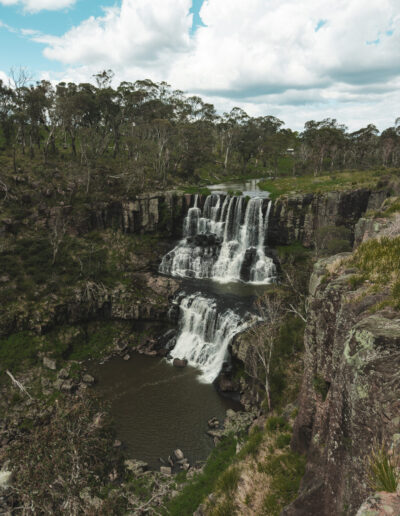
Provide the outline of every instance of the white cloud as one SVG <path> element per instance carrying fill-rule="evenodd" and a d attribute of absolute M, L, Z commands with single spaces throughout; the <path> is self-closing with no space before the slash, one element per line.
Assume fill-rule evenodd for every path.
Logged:
<path fill-rule="evenodd" d="M 8 75 L 4 72 L 1 70 L 0 71 L 0 80 L 2 80 L 4 84 L 8 85 L 10 81 Z"/>
<path fill-rule="evenodd" d="M 77 0 L 0 0 L 0 4 L 7 6 L 15 5 L 19 5 L 23 7 L 26 11 L 33 12 L 38 12 L 42 10 L 58 10 L 70 7 L 75 4 Z"/>
<path fill-rule="evenodd" d="M 149 77 L 155 80 L 168 80 L 174 87 L 203 95 L 223 110 L 239 104 L 253 114 L 275 114 L 299 128 L 307 119 L 333 116 L 351 125 L 376 121 L 384 128 L 400 113 L 400 101 L 397 95 L 400 72 L 400 6 L 398 0 L 302 0 L 205 0 L 200 14 L 207 27 L 200 27 L 193 38 L 188 37 L 192 19 L 188 14 L 191 0 L 122 0 L 121 7 L 108 8 L 102 17 L 90 18 L 60 37 L 35 36 L 36 40 L 46 44 L 44 53 L 47 58 L 60 61 L 69 67 L 63 78 L 85 80 L 100 69 L 111 68 L 117 73 L 117 79 L 132 80 Z"/>

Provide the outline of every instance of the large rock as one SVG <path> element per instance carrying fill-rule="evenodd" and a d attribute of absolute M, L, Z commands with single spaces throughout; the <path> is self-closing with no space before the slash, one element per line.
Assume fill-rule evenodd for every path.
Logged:
<path fill-rule="evenodd" d="M 0 473 L 0 491 L 8 488 L 9 487 L 10 487 L 12 480 L 12 472 L 7 470 L 1 470 Z"/>
<path fill-rule="evenodd" d="M 139 475 L 145 472 L 148 468 L 148 464 L 145 462 L 140 460 L 134 459 L 126 459 L 124 462 L 125 468 L 129 471 L 131 471 L 135 475 Z"/>
<path fill-rule="evenodd" d="M 178 368 L 183 368 L 187 366 L 188 362 L 186 359 L 181 359 L 175 358 L 173 361 L 173 366 L 177 367 Z"/>
<path fill-rule="evenodd" d="M 356 516 L 396 516 L 400 515 L 400 497 L 395 493 L 380 492 L 373 495 L 366 500 L 362 505 L 358 511 Z"/>
<path fill-rule="evenodd" d="M 43 357 L 43 365 L 49 369 L 54 370 L 58 369 L 57 368 L 56 360 L 52 358 L 47 357 Z"/>

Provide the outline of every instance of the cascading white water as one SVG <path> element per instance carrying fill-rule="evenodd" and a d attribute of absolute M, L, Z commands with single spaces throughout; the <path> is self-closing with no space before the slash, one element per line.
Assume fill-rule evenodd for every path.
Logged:
<path fill-rule="evenodd" d="M 244 320 L 230 309 L 219 313 L 214 299 L 204 297 L 200 292 L 186 296 L 180 297 L 179 306 L 180 310 L 178 335 L 175 346 L 171 353 L 172 358 L 186 359 L 189 365 L 200 368 L 202 374 L 200 379 L 207 383 L 213 382 L 219 374 L 223 364 L 228 358 L 228 346 L 234 336 L 248 327 L 250 323 L 249 317 Z"/>
<path fill-rule="evenodd" d="M 243 281 L 256 284 L 267 284 L 272 282 L 276 274 L 276 269 L 272 259 L 265 255 L 265 242 L 271 203 L 260 197 L 250 198 L 247 203 L 243 196 L 224 196 L 217 194 L 212 194 L 206 198 L 203 210 L 198 207 L 198 196 L 195 197 L 194 207 L 190 208 L 184 221 L 183 234 L 184 238 L 171 252 L 164 256 L 159 269 L 162 273 L 178 277 L 209 278 L 222 282 Z M 269 202 L 266 211 L 264 202 Z"/>

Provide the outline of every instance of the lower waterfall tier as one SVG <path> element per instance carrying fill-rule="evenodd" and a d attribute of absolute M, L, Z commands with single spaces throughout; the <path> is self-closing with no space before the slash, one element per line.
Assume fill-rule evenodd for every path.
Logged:
<path fill-rule="evenodd" d="M 253 318 L 249 313 L 243 318 L 229 308 L 219 313 L 216 302 L 213 298 L 208 298 L 199 293 L 195 293 L 187 296 L 183 294 L 175 301 L 179 306 L 179 328 L 175 346 L 171 352 L 171 358 L 186 359 L 189 365 L 199 368 L 202 373 L 201 380 L 206 383 L 212 383 L 217 377 L 222 368 L 224 362 L 229 360 L 228 347 L 234 336 L 250 326 Z"/>

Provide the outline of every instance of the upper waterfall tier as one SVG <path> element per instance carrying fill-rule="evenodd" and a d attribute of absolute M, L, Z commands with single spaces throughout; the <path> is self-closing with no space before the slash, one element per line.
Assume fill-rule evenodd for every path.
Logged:
<path fill-rule="evenodd" d="M 257 284 L 267 284 L 272 282 L 276 274 L 276 270 L 273 260 L 265 255 L 265 245 L 271 201 L 261 197 L 247 198 L 243 196 L 235 196 L 212 194 L 206 198 L 203 208 L 198 207 L 198 195 L 195 199 L 194 206 L 189 209 L 183 225 L 183 239 L 173 250 L 163 257 L 159 269 L 161 273 L 179 277 L 202 278 L 209 278 L 222 282 L 242 281 Z"/>

